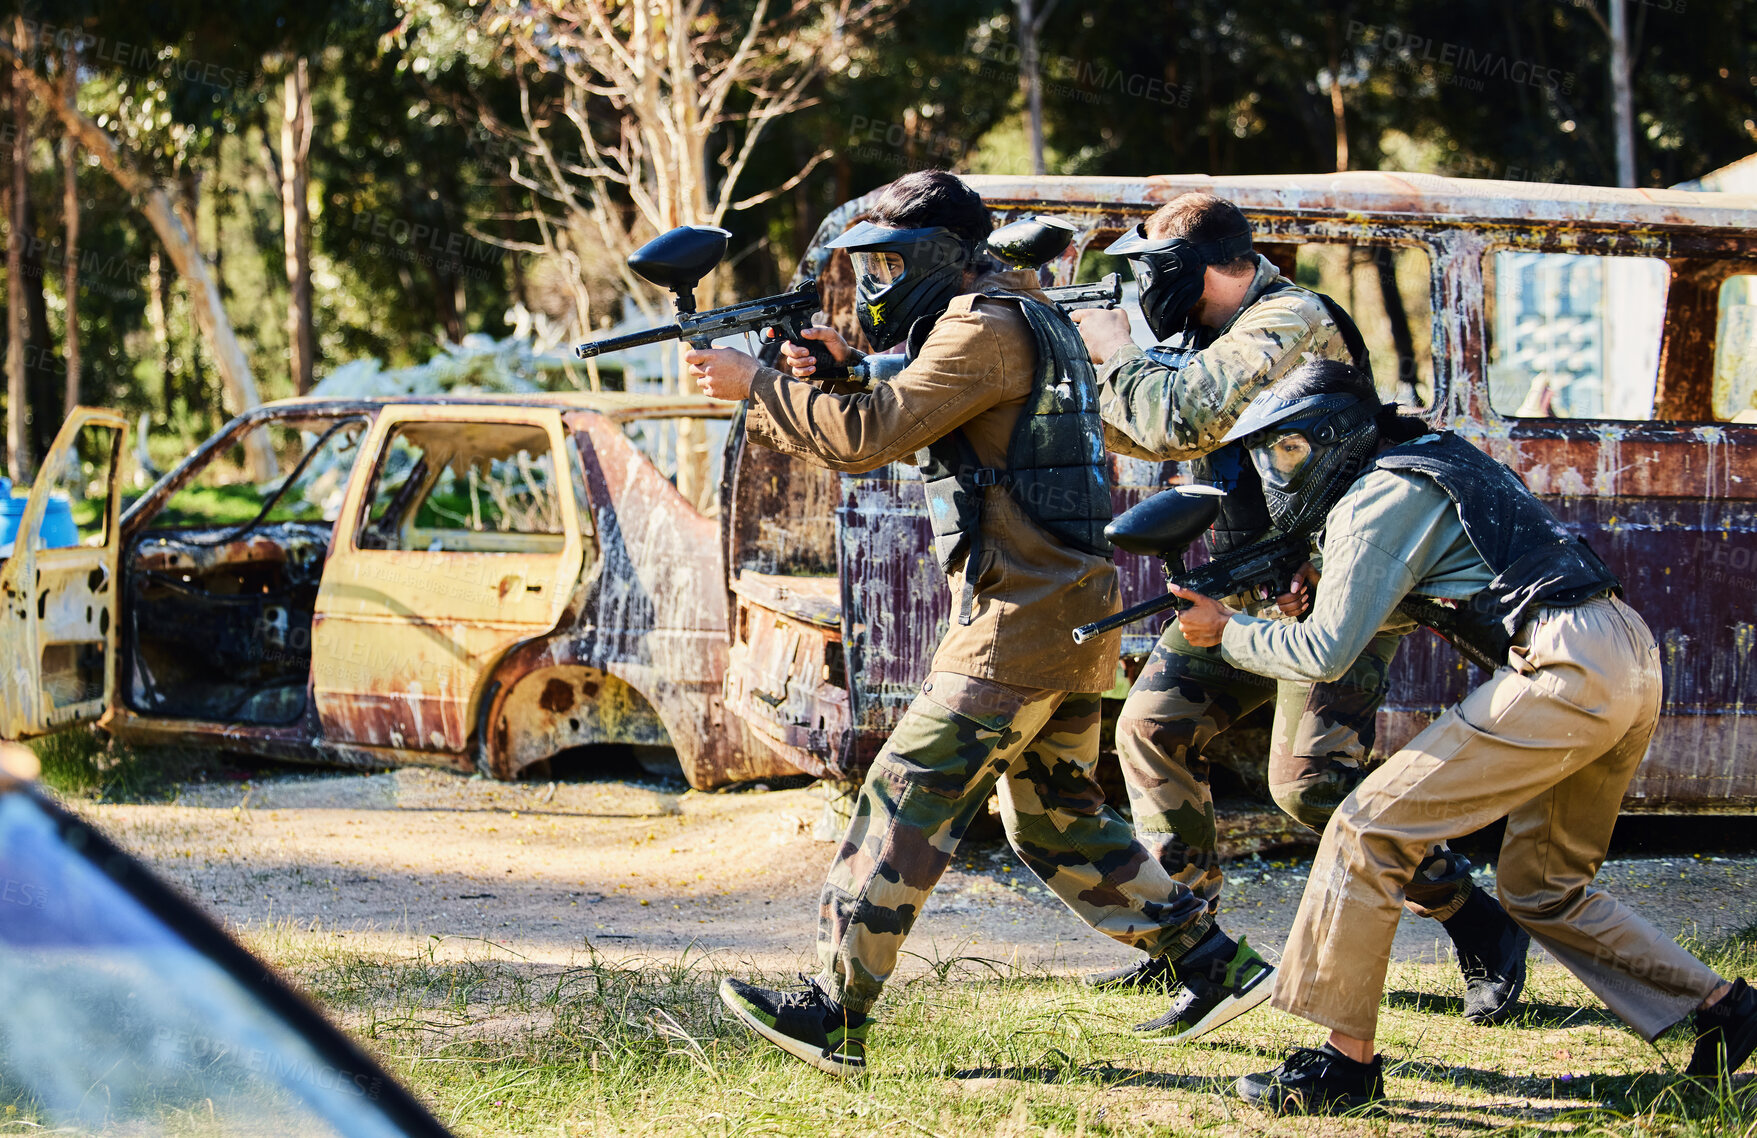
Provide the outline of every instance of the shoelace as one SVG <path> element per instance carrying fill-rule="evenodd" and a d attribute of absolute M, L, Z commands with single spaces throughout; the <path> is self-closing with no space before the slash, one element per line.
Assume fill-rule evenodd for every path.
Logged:
<path fill-rule="evenodd" d="M 1289 1075 L 1311 1069 L 1330 1066 L 1331 1055 L 1318 1048 L 1296 1048 L 1289 1053 L 1282 1065 L 1282 1072 Z"/>
<path fill-rule="evenodd" d="M 828 1005 L 830 1001 L 814 979 L 802 974 L 796 974 L 804 989 L 779 992 L 776 1002 L 777 1009 L 800 1009 L 815 1005 Z"/>

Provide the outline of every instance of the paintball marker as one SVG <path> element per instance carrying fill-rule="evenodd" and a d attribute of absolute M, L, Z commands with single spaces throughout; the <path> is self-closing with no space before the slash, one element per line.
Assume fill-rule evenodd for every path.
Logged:
<path fill-rule="evenodd" d="M 1045 287 L 1042 292 L 1064 313 L 1087 308 L 1115 308 L 1120 304 L 1122 293 L 1121 279 L 1118 273 L 1112 272 L 1097 282 Z"/>
<path fill-rule="evenodd" d="M 760 330 L 766 342 L 785 339 L 810 350 L 819 376 L 846 376 L 846 368 L 835 362 L 822 342 L 803 338 L 801 334 L 822 306 L 815 281 L 809 279 L 790 292 L 701 312 L 695 310 L 693 287 L 722 260 L 730 234 L 724 229 L 706 226 L 682 226 L 653 238 L 629 257 L 628 265 L 637 275 L 674 293 L 677 321 L 669 325 L 578 344 L 574 353 L 581 359 L 675 339 L 687 340 L 695 349 L 709 348 L 715 338 Z"/>
<path fill-rule="evenodd" d="M 1247 593 L 1263 600 L 1277 595 L 1288 586 L 1294 572 L 1312 556 L 1307 536 L 1271 532 L 1260 540 L 1213 557 L 1208 563 L 1186 570 L 1181 568 L 1184 551 L 1216 520 L 1223 491 L 1211 486 L 1177 486 L 1148 498 L 1115 518 L 1106 528 L 1106 535 L 1117 548 L 1161 557 L 1167 582 L 1210 597 L 1220 598 Z M 1188 608 L 1190 603 L 1168 592 L 1102 620 L 1078 627 L 1072 633 L 1075 643 L 1083 643 L 1095 637 L 1166 610 Z"/>
<path fill-rule="evenodd" d="M 1044 218 L 1033 215 L 994 229 L 986 244 L 992 255 L 1013 269 L 1037 269 L 1059 256 L 1067 249 L 1075 232 L 1073 224 L 1057 218 Z M 1084 308 L 1115 308 L 1121 303 L 1122 289 L 1120 275 L 1113 272 L 1098 282 L 1045 287 L 1044 294 L 1065 313 Z"/>

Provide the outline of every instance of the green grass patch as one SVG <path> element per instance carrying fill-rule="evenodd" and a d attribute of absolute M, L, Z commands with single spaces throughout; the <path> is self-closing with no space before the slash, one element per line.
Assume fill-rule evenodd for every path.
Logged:
<path fill-rule="evenodd" d="M 871 1070 L 855 1080 L 836 1080 L 789 1058 L 745 1030 L 719 1003 L 715 989 L 731 962 L 690 953 L 675 959 L 614 959 L 588 951 L 575 966 L 535 964 L 488 942 L 431 941 L 426 951 L 391 956 L 343 948 L 328 932 L 281 927 L 252 937 L 254 949 L 276 963 L 356 1034 L 455 1131 L 464 1135 L 691 1134 L 711 1135 L 972 1134 L 1151 1135 L 1195 1133 L 1462 1134 L 1497 1128 L 1519 1133 L 1687 1136 L 1752 1132 L 1757 1126 L 1757 1085 L 1748 1074 L 1715 1091 L 1679 1079 L 1691 1041 L 1679 1030 L 1651 1048 L 1615 1020 L 1578 982 L 1553 963 L 1534 967 L 1526 1011 L 1509 1025 L 1477 1029 L 1460 1019 L 1462 982 L 1451 962 L 1394 965 L 1380 1031 L 1392 1102 L 1360 1118 L 1276 1120 L 1242 1103 L 1229 1090 L 1238 1075 L 1272 1067 L 1289 1047 L 1316 1044 L 1324 1033 L 1302 1020 L 1265 1008 L 1190 1046 L 1155 1046 L 1134 1039 L 1129 1026 L 1163 1011 L 1164 997 L 1089 993 L 1073 978 L 1034 973 L 978 958 L 945 960 L 888 991 L 871 1036 Z M 1713 963 L 1726 967 L 1753 959 L 1753 940 L 1745 936 L 1711 947 Z"/>
<path fill-rule="evenodd" d="M 216 765 L 217 755 L 211 748 L 128 747 L 91 727 L 75 727 L 28 742 L 41 764 L 40 782 L 64 798 L 117 802 L 157 802 L 175 797 L 179 784 L 199 777 Z"/>

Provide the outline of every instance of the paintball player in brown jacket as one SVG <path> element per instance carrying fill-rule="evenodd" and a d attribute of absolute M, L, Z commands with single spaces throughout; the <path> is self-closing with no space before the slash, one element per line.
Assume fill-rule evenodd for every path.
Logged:
<path fill-rule="evenodd" d="M 1188 193 L 1173 199 L 1106 251 L 1129 258 L 1139 282 L 1142 311 L 1155 337 L 1173 344 L 1144 352 L 1131 341 L 1127 315 L 1119 310 L 1083 310 L 1073 315 L 1100 371 L 1101 405 L 1111 449 L 1137 457 L 1190 462 L 1194 480 L 1224 486 L 1228 495 L 1209 539 L 1215 553 L 1254 541 L 1272 526 L 1258 478 L 1239 448 L 1221 442 L 1250 400 L 1297 366 L 1320 359 L 1366 364 L 1366 350 L 1354 323 L 1334 301 L 1287 281 L 1267 258 L 1252 253 L 1250 225 L 1235 205 L 1211 194 Z M 1272 797 L 1288 814 L 1318 831 L 1364 775 L 1390 662 L 1413 622 L 1379 629 L 1344 673 L 1321 682 L 1268 679 L 1236 668 L 1215 649 L 1192 646 L 1171 621 L 1132 688 L 1117 723 L 1117 747 L 1139 839 L 1174 876 L 1215 907 L 1223 884 L 1205 747 L 1246 713 L 1274 700 L 1269 776 Z M 1528 940 L 1489 894 L 1474 890 L 1467 859 L 1437 842 L 1406 891 L 1411 911 L 1440 920 L 1453 941 L 1467 984 L 1465 1015 L 1474 1022 L 1495 1022 L 1513 1013 L 1522 986 Z M 1134 967 L 1087 978 L 1096 987 L 1167 987 L 1185 981 L 1162 959 L 1145 959 Z M 1311 575 L 1304 569 L 1280 604 L 1288 616 L 1309 608 Z M 1187 990 L 1166 1019 L 1137 1027 L 1147 1034 L 1179 1033 L 1186 1018 L 1179 1005 L 1201 999 Z"/>
<path fill-rule="evenodd" d="M 907 366 L 853 394 L 783 374 L 734 349 L 695 351 L 685 357 L 703 391 L 718 398 L 747 399 L 749 440 L 833 469 L 861 473 L 913 455 L 922 472 L 936 546 L 953 598 L 953 616 L 919 694 L 873 763 L 823 889 L 819 925 L 820 973 L 801 991 L 778 991 L 728 978 L 720 992 L 729 1008 L 760 1035 L 817 1068 L 843 1076 L 864 1068 L 869 1013 L 895 966 L 905 938 L 971 822 L 997 783 L 1004 827 L 1014 850 L 1057 896 L 1092 927 L 1157 959 L 1192 961 L 1229 981 L 1210 1008 L 1211 1027 L 1260 1002 L 1273 970 L 1249 949 L 1214 931 L 1206 903 L 1175 881 L 1138 843 L 1094 782 L 1102 693 L 1112 682 L 1119 646 L 1115 635 L 1075 647 L 1067 630 L 1118 610 L 1118 586 L 1103 528 L 1110 518 L 1110 490 L 1092 367 L 1074 327 L 1043 299 L 1034 274 L 996 271 L 981 250 L 993 224 L 981 197 L 947 172 L 929 171 L 901 177 L 876 199 L 869 217 L 832 244 L 852 255 L 862 330 L 880 351 L 907 340 Z M 849 346 L 829 329 L 812 329 L 839 361 L 851 360 Z M 803 354 L 787 353 L 788 369 L 809 376 Z"/>

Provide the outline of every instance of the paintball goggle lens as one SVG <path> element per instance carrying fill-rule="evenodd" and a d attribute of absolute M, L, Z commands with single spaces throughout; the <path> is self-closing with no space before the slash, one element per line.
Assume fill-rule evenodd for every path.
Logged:
<path fill-rule="evenodd" d="M 1263 431 L 1246 442 L 1261 477 L 1280 487 L 1293 485 L 1311 461 L 1314 453 L 1313 445 L 1304 432 L 1297 430 Z"/>
<path fill-rule="evenodd" d="M 906 264 L 898 253 L 877 251 L 851 251 L 850 257 L 859 286 L 874 289 L 887 287 L 899 280 L 906 274 Z"/>

